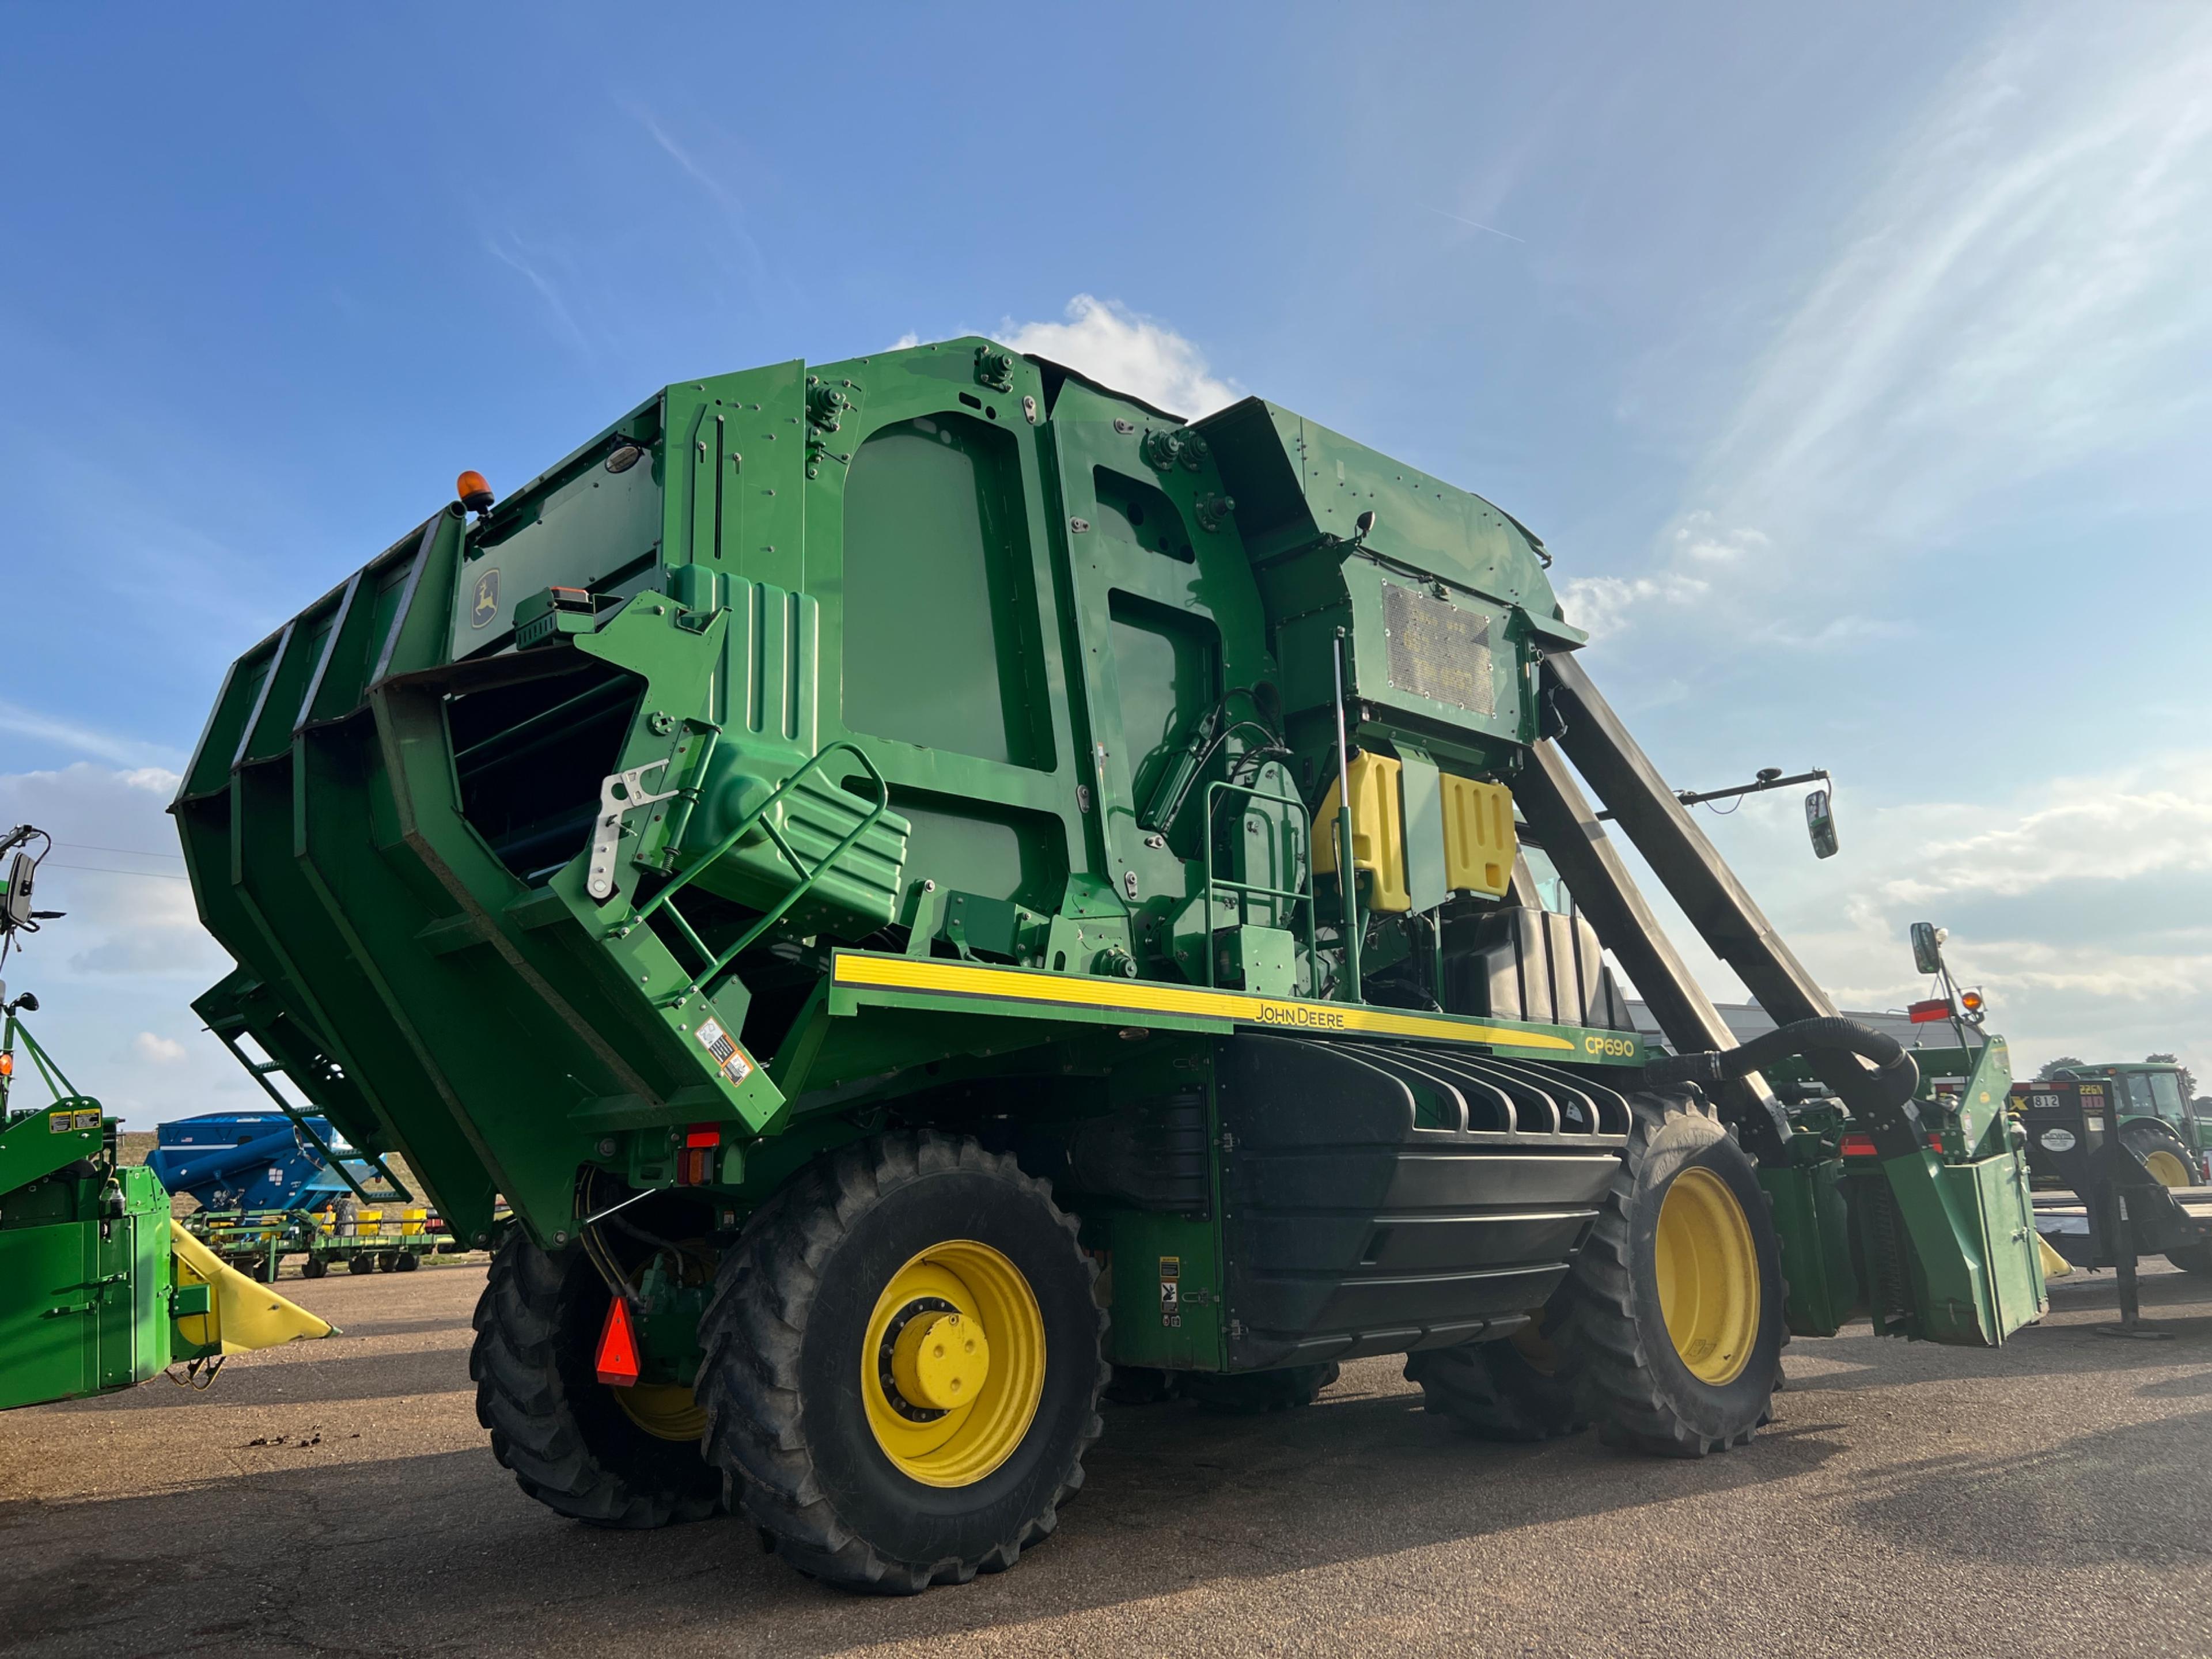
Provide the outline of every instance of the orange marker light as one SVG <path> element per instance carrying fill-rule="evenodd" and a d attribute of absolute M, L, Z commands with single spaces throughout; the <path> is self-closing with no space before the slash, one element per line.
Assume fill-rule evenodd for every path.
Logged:
<path fill-rule="evenodd" d="M 1984 1004 L 1982 994 L 1977 990 L 1969 990 L 1962 993 L 1960 1000 L 1963 1007 L 1969 1014 L 1979 1012 Z"/>
<path fill-rule="evenodd" d="M 14 1057 L 11 1051 L 0 1053 L 0 1078 L 11 1076 L 14 1069 Z"/>
<path fill-rule="evenodd" d="M 465 509 L 480 514 L 487 513 L 494 504 L 496 498 L 483 475 L 472 470 L 461 472 L 456 481 L 456 495 Z"/>

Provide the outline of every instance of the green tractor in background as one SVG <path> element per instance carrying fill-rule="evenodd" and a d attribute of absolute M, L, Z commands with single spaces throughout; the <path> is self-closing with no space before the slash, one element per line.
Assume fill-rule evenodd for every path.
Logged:
<path fill-rule="evenodd" d="M 593 1525 L 647 1528 L 739 1507 L 788 1562 L 837 1585 L 902 1593 L 1012 1565 L 1080 1486 L 1104 1389 L 1256 1410 L 1310 1402 L 1346 1358 L 1402 1353 L 1431 1409 L 1485 1434 L 1531 1439 L 1592 1425 L 1621 1447 L 1689 1458 L 1746 1443 L 1767 1416 L 1788 1331 L 1831 1334 L 1861 1309 L 1899 1335 L 1994 1345 L 2045 1310 L 2002 1041 L 1964 1056 L 1960 1090 L 1939 1100 L 1897 1042 L 1836 1016 L 1585 675 L 1538 538 L 1492 503 L 1257 398 L 1191 423 L 1056 364 L 970 337 L 813 367 L 797 362 L 668 386 L 503 500 L 481 477 L 234 665 L 173 805 L 201 916 L 239 966 L 196 1005 L 212 1027 L 251 1040 L 357 1148 L 404 1156 L 461 1240 L 491 1246 L 495 1200 L 514 1208 L 475 1322 L 478 1416 L 526 1494 Z M 1738 1047 L 1638 893 L 1583 782 L 1781 1029 Z M 1607 957 L 1634 978 L 1676 1052 L 1646 1054 Z M 1572 905 L 1547 908 L 1522 846 L 1546 854 Z M 1796 1060 L 1804 1079 L 1784 1100 L 1761 1072 Z"/>
<path fill-rule="evenodd" d="M 2141 1158 L 2160 1184 L 2172 1188 L 2191 1188 L 2212 1183 L 2212 1123 L 2197 1115 L 2192 1100 L 2194 1079 L 2170 1056 L 2154 1056 L 2141 1062 L 2070 1063 L 2044 1068 L 2041 1078 L 2103 1083 L 2114 1106 L 2121 1140 Z"/>
<path fill-rule="evenodd" d="M 2049 1245 L 2077 1267 L 2120 1268 L 2124 1315 L 2133 1319 L 2135 1258 L 2162 1255 L 2174 1266 L 2194 1275 L 2212 1276 L 2212 1165 L 2206 1161 L 2204 1127 L 2191 1109 L 2189 1073 L 2167 1055 L 2141 1061 L 2094 1066 L 2068 1059 L 2045 1065 L 2034 1079 L 2014 1084 L 2008 1108 L 2023 1127 L 2031 1172 L 2039 1192 L 2034 1200 L 2038 1228 Z"/>

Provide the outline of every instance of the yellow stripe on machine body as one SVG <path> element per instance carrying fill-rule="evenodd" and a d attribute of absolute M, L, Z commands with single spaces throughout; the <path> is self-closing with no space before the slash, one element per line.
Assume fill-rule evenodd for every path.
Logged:
<path fill-rule="evenodd" d="M 1117 981 L 941 960 L 838 952 L 833 970 L 832 988 L 845 991 L 874 990 L 1032 1003 L 1119 1013 L 1217 1020 L 1271 1030 L 1410 1037 L 1541 1051 L 1562 1057 L 1580 1056 L 1589 1043 L 1541 1031 L 1496 1027 L 1464 1019 L 1382 1008 L 1138 981 Z M 1640 1046 L 1632 1034 L 1606 1034 L 1604 1059 L 1640 1059 Z"/>

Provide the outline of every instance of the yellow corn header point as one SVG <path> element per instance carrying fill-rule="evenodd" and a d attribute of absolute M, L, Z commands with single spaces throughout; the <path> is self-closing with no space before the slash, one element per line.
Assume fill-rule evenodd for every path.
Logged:
<path fill-rule="evenodd" d="M 176 1322 L 183 1340 L 204 1346 L 218 1346 L 223 1355 L 274 1346 L 294 1340 L 323 1338 L 335 1334 L 337 1328 L 227 1265 L 173 1220 L 170 1223 L 175 1284 L 179 1287 L 204 1285 L 210 1287 L 210 1313 L 184 1316 Z"/>

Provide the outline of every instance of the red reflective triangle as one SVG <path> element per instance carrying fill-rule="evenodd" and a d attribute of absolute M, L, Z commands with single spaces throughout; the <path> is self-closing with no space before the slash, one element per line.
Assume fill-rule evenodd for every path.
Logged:
<path fill-rule="evenodd" d="M 1938 998 L 1912 1002 L 1908 1006 L 1909 1021 L 1915 1024 L 1946 1021 L 1955 1018 L 1955 1012 L 1948 998 Z"/>
<path fill-rule="evenodd" d="M 611 1299 L 598 1347 L 595 1363 L 598 1378 L 604 1384 L 623 1387 L 635 1386 L 641 1375 L 640 1356 L 633 1321 L 626 1299 L 618 1296 Z"/>

